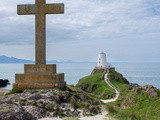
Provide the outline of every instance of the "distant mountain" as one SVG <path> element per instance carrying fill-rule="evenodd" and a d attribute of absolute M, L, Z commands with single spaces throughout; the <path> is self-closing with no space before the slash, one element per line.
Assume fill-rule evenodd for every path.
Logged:
<path fill-rule="evenodd" d="M 76 63 L 76 62 L 71 60 L 63 61 L 52 60 L 48 60 L 47 63 Z"/>
<path fill-rule="evenodd" d="M 34 61 L 30 60 L 16 58 L 14 57 L 10 57 L 3 55 L 1 56 L 0 57 L 0 63 L 34 63 Z M 87 61 L 80 62 L 69 60 L 63 61 L 51 60 L 47 60 L 47 63 L 92 63 Z"/>
<path fill-rule="evenodd" d="M 34 61 L 22 59 L 19 59 L 14 57 L 10 57 L 3 55 L 1 56 L 0 57 L 0 63 L 34 63 Z"/>

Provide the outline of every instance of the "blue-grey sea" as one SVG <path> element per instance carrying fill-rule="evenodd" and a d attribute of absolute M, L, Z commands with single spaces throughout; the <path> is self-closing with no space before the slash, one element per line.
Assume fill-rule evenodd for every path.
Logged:
<path fill-rule="evenodd" d="M 116 67 L 115 68 L 118 72 L 122 73 L 124 77 L 125 77 L 132 83 L 138 83 L 139 85 L 143 85 L 150 84 L 160 89 L 160 63 L 139 63 L 121 62 L 114 62 L 110 64 L 112 64 L 112 67 Z M 58 63 L 57 66 L 58 72 L 61 73 L 65 73 L 65 82 L 66 80 L 68 84 L 72 84 L 76 85 L 80 78 L 81 78 L 90 74 L 93 69 L 97 64 L 95 63 Z M 12 83 L 16 82 L 15 81 L 15 73 L 23 73 L 24 65 L 22 64 L 0 64 L 0 79 L 9 79 L 11 83 L 11 85 L 9 85 L 4 89 L 12 89 Z M 2 89 L 1 87 L 0 89 Z"/>

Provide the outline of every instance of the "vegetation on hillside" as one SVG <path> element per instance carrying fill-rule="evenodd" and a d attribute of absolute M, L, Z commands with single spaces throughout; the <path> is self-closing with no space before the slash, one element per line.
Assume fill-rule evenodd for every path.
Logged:
<path fill-rule="evenodd" d="M 110 69 L 109 74 L 111 83 L 120 91 L 120 95 L 119 99 L 115 102 L 111 103 L 105 105 L 108 111 L 109 111 L 109 115 L 118 120 L 160 120 L 160 90 L 157 89 L 150 85 L 143 86 L 143 87 L 136 84 L 129 84 L 129 82 L 124 78 L 122 74 L 119 73 L 113 69 Z M 102 99 L 106 99 L 110 98 L 115 96 L 114 95 L 115 91 L 108 86 L 103 79 L 104 73 L 105 72 L 99 72 L 83 78 L 78 82 L 77 87 L 96 96 L 97 98 Z"/>
<path fill-rule="evenodd" d="M 128 85 L 121 83 L 117 82 L 111 78 L 111 82 L 120 92 L 120 98 L 115 102 L 108 105 L 106 105 L 109 112 L 111 116 L 119 120 L 160 120 L 160 90 L 157 89 L 150 85 L 143 86 L 133 85 Z M 112 73 L 114 72 L 112 71 L 111 71 Z"/>
<path fill-rule="evenodd" d="M 100 99 L 106 99 L 113 98 L 115 95 L 115 91 L 107 85 L 103 78 L 103 73 L 99 73 L 95 74 L 92 75 L 88 76 L 87 76 L 79 80 L 78 84 L 76 86 L 86 92 L 90 93 L 96 97 Z"/>

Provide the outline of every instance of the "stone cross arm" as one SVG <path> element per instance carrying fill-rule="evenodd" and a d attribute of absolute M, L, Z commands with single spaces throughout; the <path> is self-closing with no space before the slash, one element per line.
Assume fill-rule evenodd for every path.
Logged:
<path fill-rule="evenodd" d="M 43 7 L 43 13 L 46 14 L 63 14 L 64 12 L 64 4 L 62 3 L 58 3 L 56 4 L 44 4 Z M 17 11 L 18 15 L 26 15 L 30 14 L 33 15 L 31 14 L 35 15 L 37 13 L 37 9 L 36 5 L 32 4 L 28 4 L 24 5 L 18 5 L 17 7 Z"/>

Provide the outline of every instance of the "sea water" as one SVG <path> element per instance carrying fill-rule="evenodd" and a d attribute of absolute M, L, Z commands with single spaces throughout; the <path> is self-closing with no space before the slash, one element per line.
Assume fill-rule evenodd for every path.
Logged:
<path fill-rule="evenodd" d="M 137 83 L 140 85 L 145 85 L 149 84 L 154 86 L 158 88 L 160 88 L 160 63 L 136 63 L 118 62 L 115 62 L 111 63 L 112 66 L 113 67 L 125 77 L 132 83 Z M 67 84 L 71 84 L 76 85 L 81 78 L 85 76 L 90 75 L 92 71 L 97 64 L 95 63 L 58 63 L 57 66 L 57 72 L 60 73 L 65 73 L 65 82 L 66 80 Z M 15 81 L 15 73 L 23 73 L 24 71 L 24 65 L 22 64 L 0 64 L 0 79 L 9 79 L 11 83 L 11 84 L 4 88 L 7 89 L 12 89 L 12 82 L 13 84 Z M 0 89 L 2 89 L 1 87 Z"/>

